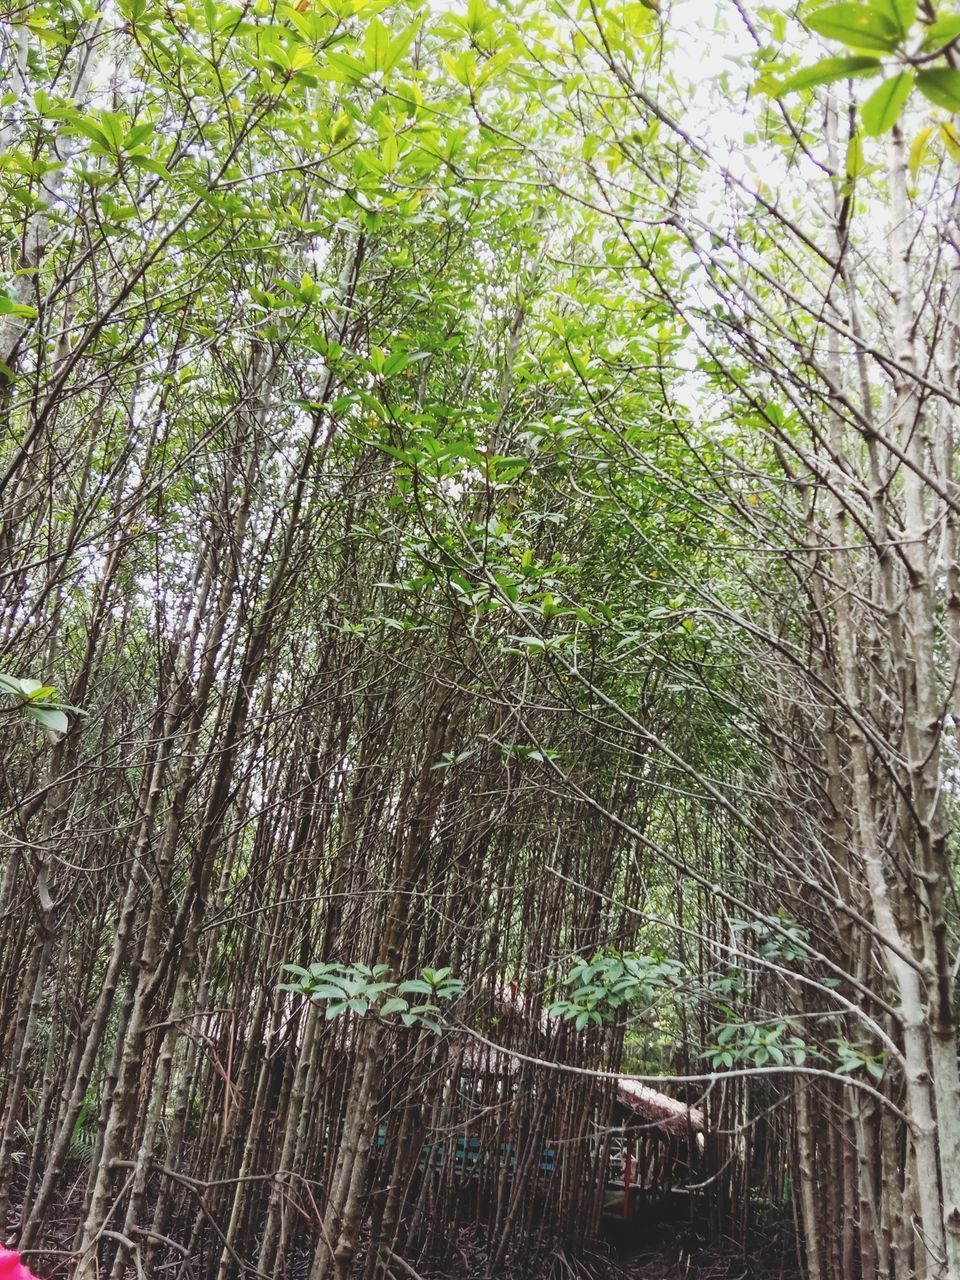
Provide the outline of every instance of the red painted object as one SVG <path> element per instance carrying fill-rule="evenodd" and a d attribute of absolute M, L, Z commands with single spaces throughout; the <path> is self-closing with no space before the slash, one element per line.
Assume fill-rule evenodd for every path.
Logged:
<path fill-rule="evenodd" d="M 0 1280 L 39 1280 L 20 1260 L 19 1254 L 0 1246 Z"/>

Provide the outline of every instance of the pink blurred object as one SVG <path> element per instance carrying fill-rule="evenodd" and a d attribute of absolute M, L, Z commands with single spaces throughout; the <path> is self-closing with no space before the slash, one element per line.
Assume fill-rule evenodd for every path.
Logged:
<path fill-rule="evenodd" d="M 25 1265 L 20 1262 L 19 1254 L 0 1246 L 0 1280 L 39 1280 Z"/>

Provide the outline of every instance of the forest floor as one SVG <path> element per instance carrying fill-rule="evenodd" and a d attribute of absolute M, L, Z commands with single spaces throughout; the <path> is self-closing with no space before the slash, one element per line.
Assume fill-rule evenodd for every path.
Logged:
<path fill-rule="evenodd" d="M 679 1245 L 673 1249 L 641 1254 L 630 1260 L 619 1262 L 620 1280 L 796 1280 L 798 1274 L 794 1267 L 779 1258 L 773 1258 L 760 1251 L 753 1255 L 746 1255 L 740 1250 L 705 1249 L 689 1248 Z"/>
<path fill-rule="evenodd" d="M 792 1241 L 774 1233 L 753 1235 L 746 1245 L 707 1243 L 687 1220 L 680 1222 L 662 1222 L 624 1228 L 623 1223 L 605 1222 L 603 1239 L 571 1249 L 558 1245 L 535 1252 L 522 1246 L 503 1260 L 502 1280 L 800 1280 L 801 1273 L 796 1264 Z M 455 1232 L 452 1251 L 443 1261 L 418 1259 L 415 1267 L 400 1262 L 391 1273 L 395 1280 L 477 1280 L 488 1275 L 489 1255 L 474 1225 Z M 79 1223 L 69 1204 L 63 1203 L 52 1217 L 58 1225 L 45 1242 L 46 1247 L 28 1260 L 45 1280 L 64 1280 L 71 1275 L 75 1259 L 72 1249 Z M 307 1280 L 313 1252 L 304 1248 L 288 1261 L 288 1280 Z M 182 1259 L 173 1253 L 160 1261 L 153 1275 L 174 1274 L 172 1270 Z M 202 1255 L 194 1258 L 190 1273 L 194 1277 L 206 1274 L 210 1260 Z M 17 1238 L 13 1215 L 6 1232 L 0 1232 L 0 1240 Z M 137 1280 L 137 1270 L 131 1265 L 128 1274 L 131 1280 Z"/>
<path fill-rule="evenodd" d="M 582 1246 L 569 1252 L 561 1247 L 534 1257 L 522 1250 L 514 1257 L 507 1256 L 503 1269 L 504 1280 L 801 1280 L 791 1241 L 775 1236 L 754 1235 L 745 1248 L 733 1244 L 707 1244 L 685 1225 L 671 1224 L 626 1235 L 616 1232 L 592 1246 Z M 472 1246 L 469 1232 L 462 1232 L 456 1250 L 460 1261 L 452 1265 L 450 1261 L 432 1268 L 419 1262 L 415 1274 L 422 1280 L 467 1280 L 486 1275 L 486 1254 Z"/>
<path fill-rule="evenodd" d="M 662 1221 L 624 1230 L 617 1224 L 605 1223 L 609 1256 L 606 1273 L 600 1266 L 596 1268 L 598 1279 L 608 1280 L 799 1280 L 802 1273 L 798 1266 L 792 1233 L 784 1234 L 782 1223 L 765 1231 L 751 1231 L 745 1243 L 708 1241 L 697 1228 L 696 1221 L 685 1216 L 683 1220 Z"/>

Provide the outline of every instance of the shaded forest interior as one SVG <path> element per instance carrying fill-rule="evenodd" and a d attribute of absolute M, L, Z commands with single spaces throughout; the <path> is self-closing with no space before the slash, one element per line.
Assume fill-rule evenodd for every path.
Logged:
<path fill-rule="evenodd" d="M 910 0 L 766 9 L 701 0 L 426 6 L 382 0 L 36 1 L 0 15 L 0 1236 L 43 1280 L 695 1279 L 960 1280 L 960 1125 L 955 982 L 960 956 L 955 885 L 960 655 L 956 426 L 960 381 L 959 19 Z"/>

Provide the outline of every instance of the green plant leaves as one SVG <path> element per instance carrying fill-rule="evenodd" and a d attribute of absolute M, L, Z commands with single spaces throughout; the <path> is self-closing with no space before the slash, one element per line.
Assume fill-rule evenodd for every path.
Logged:
<path fill-rule="evenodd" d="M 916 82 L 919 89 L 929 101 L 952 112 L 960 112 L 960 72 L 947 67 L 933 67 L 917 72 Z"/>
<path fill-rule="evenodd" d="M 18 677 L 0 673 L 0 693 L 12 694 L 19 701 L 19 708 L 24 718 L 31 721 L 52 732 L 63 734 L 69 730 L 69 721 L 66 711 L 72 711 L 82 715 L 78 708 L 68 706 L 58 700 L 56 687 L 32 678 Z"/>
<path fill-rule="evenodd" d="M 299 981 L 278 984 L 278 989 L 302 995 L 325 1007 L 324 1016 L 329 1021 L 349 1011 L 361 1017 L 371 1013 L 382 1019 L 398 1014 L 403 1025 L 409 1027 L 418 1026 L 436 1033 L 442 1030 L 439 1007 L 434 1001 L 455 999 L 463 993 L 465 985 L 458 979 L 451 977 L 449 968 L 423 969 L 421 976 L 398 984 L 389 979 L 389 965 L 378 964 L 371 967 L 360 963 L 350 965 L 316 962 L 307 969 L 290 963 L 280 966 L 284 971 L 295 976 Z M 413 994 L 430 996 L 429 1001 L 414 1006 L 405 997 Z"/>
<path fill-rule="evenodd" d="M 768 1065 L 804 1064 L 811 1051 L 798 1033 L 799 1027 L 792 1018 L 784 1018 L 766 1023 L 728 1022 L 713 1028 L 716 1043 L 704 1052 L 703 1057 L 707 1058 L 714 1069 L 731 1067 L 740 1064 L 750 1067 L 762 1067 Z"/>
<path fill-rule="evenodd" d="M 25 717 L 39 724 L 44 728 L 59 733 L 66 733 L 69 727 L 68 717 L 58 709 L 32 705 L 28 705 L 24 710 Z"/>
<path fill-rule="evenodd" d="M 805 23 L 811 30 L 828 38 L 838 40 L 852 48 L 891 52 L 896 49 L 903 35 L 902 29 L 893 19 L 882 12 L 865 4 L 855 3 L 839 3 L 825 6 L 806 16 Z"/>
<path fill-rule="evenodd" d="M 852 55 L 845 57 L 833 57 L 824 59 L 808 67 L 802 69 L 784 81 L 780 89 L 781 93 L 804 89 L 819 85 L 832 83 L 839 80 L 872 74 L 880 70 L 882 65 L 879 58 L 869 55 Z"/>
<path fill-rule="evenodd" d="M 897 27 L 902 35 L 907 35 L 916 18 L 916 0 L 873 0 L 870 7 L 888 17 L 893 24 Z"/>
<path fill-rule="evenodd" d="M 550 1016 L 573 1022 L 579 1031 L 588 1025 L 602 1025 L 611 1021 L 618 1009 L 635 1004 L 650 1005 L 655 999 L 676 990 L 683 977 L 682 967 L 676 962 L 658 955 L 610 952 L 596 954 L 589 962 L 579 961 L 562 981 L 569 990 L 569 998 L 554 1001 L 548 1009 Z"/>
<path fill-rule="evenodd" d="M 21 317 L 25 319 L 32 319 L 37 317 L 37 309 L 29 305 L 19 303 L 6 294 L 0 293 L 0 315 L 12 315 Z"/>
<path fill-rule="evenodd" d="M 923 45 L 924 49 L 942 50 L 960 37 L 960 15 L 952 15 L 952 16 L 940 18 L 928 27 L 924 36 Z"/>
<path fill-rule="evenodd" d="M 888 131 L 896 121 L 913 85 L 914 76 L 912 71 L 905 70 L 893 77 L 884 80 L 865 102 L 862 109 L 862 123 L 864 132 L 871 136 L 878 136 Z"/>

